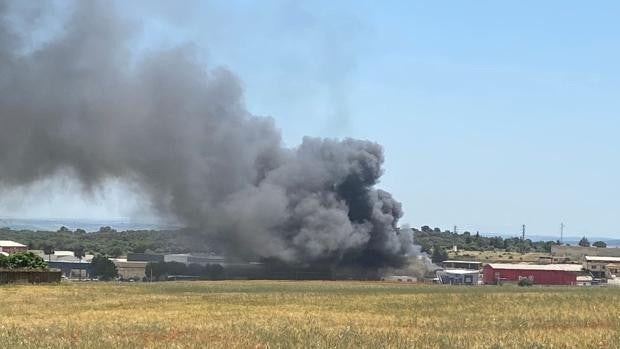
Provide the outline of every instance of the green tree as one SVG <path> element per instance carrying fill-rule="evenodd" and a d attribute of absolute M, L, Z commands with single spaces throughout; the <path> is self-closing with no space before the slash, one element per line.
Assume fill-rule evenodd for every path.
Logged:
<path fill-rule="evenodd" d="M 84 248 L 80 246 L 73 249 L 74 255 L 74 256 L 79 259 L 81 265 L 82 258 L 85 257 L 85 252 Z M 82 278 L 82 271 L 80 268 L 79 278 L 80 282 Z"/>
<path fill-rule="evenodd" d="M 433 246 L 433 253 L 432 251 L 431 259 L 433 263 L 440 263 L 448 259 L 448 255 L 447 252 L 438 245 Z"/>
<path fill-rule="evenodd" d="M 597 241 L 593 243 L 592 246 L 599 248 L 606 248 L 607 246 L 607 244 L 603 241 Z"/>
<path fill-rule="evenodd" d="M 55 253 L 54 247 L 50 244 L 45 244 L 43 248 L 43 252 L 48 256 L 48 262 L 51 261 L 51 255 Z"/>
<path fill-rule="evenodd" d="M 147 249 L 147 246 L 142 244 L 139 244 L 132 248 L 132 252 L 135 253 L 145 253 Z"/>
<path fill-rule="evenodd" d="M 91 275 L 96 277 L 100 280 L 104 281 L 108 281 L 118 276 L 118 271 L 116 266 L 110 259 L 105 256 L 101 255 L 97 255 L 92 259 L 90 267 L 91 267 Z"/>
<path fill-rule="evenodd" d="M 584 236 L 579 242 L 579 246 L 584 247 L 590 247 L 590 243 L 588 239 Z"/>
<path fill-rule="evenodd" d="M 80 246 L 73 249 L 74 256 L 80 260 L 81 263 L 82 258 L 85 257 L 85 250 L 84 248 Z"/>
<path fill-rule="evenodd" d="M 0 254 L 0 268 L 8 268 L 8 257 L 4 255 Z"/>
<path fill-rule="evenodd" d="M 115 247 L 114 247 L 110 250 L 109 255 L 115 258 L 117 258 L 123 255 L 124 253 L 124 252 L 122 248 L 118 246 L 117 246 Z"/>
<path fill-rule="evenodd" d="M 47 264 L 43 258 L 31 252 L 18 252 L 8 256 L 6 263 L 7 267 L 11 269 L 47 269 Z"/>
<path fill-rule="evenodd" d="M 100 227 L 99 232 L 100 233 L 116 233 L 117 231 L 109 226 L 103 226 L 105 227 Z"/>

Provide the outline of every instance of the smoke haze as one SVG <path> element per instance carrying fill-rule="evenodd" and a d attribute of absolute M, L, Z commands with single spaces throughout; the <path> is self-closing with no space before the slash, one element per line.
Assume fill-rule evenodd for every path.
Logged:
<path fill-rule="evenodd" d="M 23 35 L 9 23 L 7 2 L 0 1 L 0 184 L 10 187 L 26 186 L 67 170 L 89 191 L 111 178 L 121 178 L 138 186 L 161 216 L 170 217 L 217 240 L 229 255 L 250 258 L 273 258 L 290 263 L 325 263 L 371 267 L 401 267 L 414 251 L 411 229 L 397 230 L 398 219 L 402 216 L 401 205 L 390 194 L 374 187 L 382 174 L 383 152 L 381 146 L 369 141 L 304 138 L 300 146 L 293 149 L 283 147 L 280 135 L 272 119 L 252 115 L 244 108 L 242 84 L 233 73 L 222 67 L 207 67 L 196 59 L 189 47 L 179 47 L 142 55 L 136 60 L 130 44 L 134 27 L 119 17 L 107 2 L 79 1 L 61 33 L 27 54 L 21 50 Z"/>

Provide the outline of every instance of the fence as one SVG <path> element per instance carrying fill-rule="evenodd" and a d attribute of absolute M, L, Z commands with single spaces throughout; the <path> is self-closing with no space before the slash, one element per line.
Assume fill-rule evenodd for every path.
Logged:
<path fill-rule="evenodd" d="M 61 278 L 61 271 L 56 269 L 48 270 L 8 269 L 0 269 L 0 284 L 13 283 L 49 283 L 60 282 Z"/>

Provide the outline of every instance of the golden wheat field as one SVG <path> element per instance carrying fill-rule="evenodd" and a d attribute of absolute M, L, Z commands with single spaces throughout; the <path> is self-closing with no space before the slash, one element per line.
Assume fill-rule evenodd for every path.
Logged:
<path fill-rule="evenodd" d="M 377 283 L 348 282 L 225 281 L 221 282 L 202 282 L 126 283 L 67 283 L 43 286 L 17 285 L 0 287 L 0 348 L 326 348 L 607 348 L 620 347 L 620 289 L 604 288 L 551 288 L 543 287 L 521 288 L 508 286 L 455 287 L 436 285 L 412 285 Z"/>

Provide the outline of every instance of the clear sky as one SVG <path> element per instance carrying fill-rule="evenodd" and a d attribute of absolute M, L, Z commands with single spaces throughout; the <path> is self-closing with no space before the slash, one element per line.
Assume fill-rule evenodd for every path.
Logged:
<path fill-rule="evenodd" d="M 383 144 L 386 156 L 385 173 L 380 186 L 393 193 L 402 203 L 406 213 L 403 222 L 414 226 L 427 225 L 490 233 L 517 233 L 523 223 L 535 234 L 558 234 L 560 222 L 566 223 L 566 235 L 620 236 L 617 218 L 620 212 L 620 137 L 620 3 L 611 0 L 592 3 L 573 1 L 198 1 L 117 1 L 123 13 L 137 22 L 136 50 L 148 50 L 188 43 L 208 65 L 226 65 L 243 80 L 248 111 L 275 118 L 287 145 L 296 146 L 303 136 L 366 138 Z M 56 189 L 51 203 L 36 203 L 25 194 L 18 199 L 0 200 L 0 207 L 11 216 L 75 216 L 99 218 L 126 216 L 135 204 L 116 183 L 110 185 L 105 195 L 84 200 L 70 190 L 73 185 L 67 183 L 65 189 Z M 32 193 L 51 190 L 44 185 Z"/>

